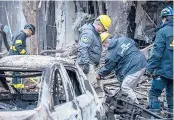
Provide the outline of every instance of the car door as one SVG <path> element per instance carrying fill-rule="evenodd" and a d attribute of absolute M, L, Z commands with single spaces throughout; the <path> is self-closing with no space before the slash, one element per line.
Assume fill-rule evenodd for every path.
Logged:
<path fill-rule="evenodd" d="M 70 80 L 74 88 L 75 93 L 76 95 L 76 99 L 82 112 L 82 116 L 83 120 L 92 120 L 99 119 L 100 115 L 98 109 L 97 111 L 97 106 L 94 96 L 90 91 L 86 89 L 84 81 L 81 77 L 77 68 L 76 67 L 68 66 L 65 65 L 66 70 Z M 77 76 L 75 78 L 71 77 L 73 76 Z M 79 91 L 80 89 L 80 93 L 76 91 Z M 76 87 L 79 86 L 79 88 Z"/>
<path fill-rule="evenodd" d="M 52 90 L 51 90 L 53 105 L 53 110 L 51 114 L 52 118 L 56 120 L 82 120 L 81 113 L 81 112 L 76 101 L 73 100 L 72 93 L 68 90 L 70 86 L 69 85 L 66 77 L 64 73 L 64 68 L 61 64 L 56 66 L 54 71 L 53 72 L 52 77 L 53 83 L 51 87 Z"/>

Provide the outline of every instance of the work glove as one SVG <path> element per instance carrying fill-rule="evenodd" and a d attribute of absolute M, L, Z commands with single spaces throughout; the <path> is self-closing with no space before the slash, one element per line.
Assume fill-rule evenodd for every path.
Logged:
<path fill-rule="evenodd" d="M 90 73 L 89 72 L 89 64 L 85 64 L 83 67 L 83 72 L 86 74 Z"/>
<path fill-rule="evenodd" d="M 99 63 L 95 63 L 95 67 L 98 68 L 99 67 Z"/>

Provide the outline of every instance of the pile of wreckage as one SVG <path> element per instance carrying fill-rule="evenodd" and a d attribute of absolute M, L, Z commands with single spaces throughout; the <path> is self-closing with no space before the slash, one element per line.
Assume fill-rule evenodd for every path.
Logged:
<path fill-rule="evenodd" d="M 147 110 L 148 98 L 147 96 L 150 85 L 151 78 L 148 77 L 144 75 L 141 79 L 136 88 L 135 91 L 140 104 L 138 105 L 133 103 L 126 97 L 127 95 L 121 92 L 120 91 L 120 83 L 116 78 L 114 72 L 112 72 L 112 73 L 105 77 L 104 80 L 100 81 L 99 85 L 102 89 L 99 94 L 97 91 L 100 100 L 103 105 L 104 109 L 105 109 L 106 119 L 113 120 L 144 120 L 148 118 L 149 119 L 164 119 L 167 114 L 168 114 L 166 110 L 167 106 L 165 98 L 164 91 L 160 98 L 161 104 L 163 110 L 162 111 L 161 116 L 157 115 L 156 114 L 152 112 Z M 53 56 L 56 58 L 60 58 L 58 57 L 69 59 L 75 61 L 76 61 L 77 49 L 77 43 L 72 43 L 65 48 L 67 49 L 51 50 L 46 50 L 41 52 L 40 54 L 45 55 Z M 26 81 L 26 86 L 27 90 L 35 88 L 34 92 L 35 91 L 39 91 L 38 90 L 37 84 L 31 81 Z M 150 45 L 142 49 L 141 50 L 147 59 L 148 59 L 150 50 L 151 50 L 153 44 Z M 104 48 L 103 50 L 102 57 L 100 61 L 100 64 L 96 70 L 96 72 L 103 66 L 106 53 L 106 49 Z"/>
<path fill-rule="evenodd" d="M 128 95 L 123 94 L 120 90 L 120 84 L 117 80 L 113 71 L 112 73 L 105 77 L 104 80 L 100 81 L 99 85 L 102 89 L 102 91 L 98 92 L 98 96 L 105 110 L 106 115 L 106 119 L 113 120 L 144 120 L 148 118 L 162 119 L 165 118 L 166 114 L 168 114 L 166 110 L 167 106 L 164 94 L 164 91 L 160 98 L 162 109 L 162 117 L 153 113 L 153 112 L 147 110 L 146 108 L 148 103 L 148 99 L 147 95 L 150 85 L 150 80 L 152 79 L 144 75 L 141 79 L 136 88 L 135 91 L 140 104 L 139 105 L 132 103 L 126 96 Z M 42 55 L 48 55 L 53 56 L 56 58 L 60 57 L 63 58 L 72 59 L 70 60 L 76 61 L 77 51 L 77 43 L 74 42 L 67 45 L 66 49 L 50 50 L 45 50 L 40 53 Z M 36 83 L 32 81 L 26 81 L 25 84 L 26 91 L 30 90 L 34 88 L 35 88 L 34 91 L 38 91 L 38 88 Z M 140 50 L 142 51 L 145 56 L 148 61 L 148 59 L 150 50 L 151 50 L 153 44 L 147 46 Z M 103 66 L 106 53 L 106 49 L 104 47 L 100 63 L 100 64 L 96 70 L 96 72 Z M 4 54 L 0 55 L 4 57 Z"/>
<path fill-rule="evenodd" d="M 137 97 L 139 101 L 139 105 L 134 104 L 129 101 L 124 94 L 120 92 L 120 83 L 116 78 L 114 72 L 112 72 L 102 80 L 99 83 L 103 93 L 98 94 L 98 96 L 102 103 L 105 108 L 107 119 L 112 120 L 146 120 L 148 117 L 148 120 L 151 119 L 162 119 L 164 120 L 166 115 L 168 114 L 166 109 L 167 105 L 165 97 L 165 91 L 164 91 L 159 99 L 161 103 L 162 109 L 161 115 L 160 116 L 146 109 L 148 106 L 148 91 L 150 87 L 150 83 L 152 78 L 149 78 L 149 76 L 144 75 L 141 79 L 137 86 L 135 90 Z M 77 48 L 77 43 L 72 43 L 67 46 L 67 49 L 62 52 L 62 50 L 59 51 L 61 52 L 56 54 L 56 57 L 61 57 L 75 60 L 76 62 Z M 141 49 L 141 51 L 145 56 L 148 61 L 149 57 L 150 51 L 153 45 L 154 44 L 151 44 Z M 104 65 L 104 61 L 106 53 L 106 49 L 104 48 L 100 62 L 100 64 L 98 68 L 96 68 L 96 72 Z M 111 101 L 118 101 L 113 103 Z M 140 115 L 140 112 L 142 116 L 138 116 Z"/>
<path fill-rule="evenodd" d="M 106 118 L 104 119 L 113 120 L 136 120 L 157 119 L 164 119 L 167 114 L 168 114 L 166 110 L 167 106 L 165 98 L 164 91 L 162 94 L 160 98 L 162 109 L 163 109 L 160 116 L 146 109 L 147 108 L 148 100 L 148 91 L 150 86 L 151 78 L 145 75 L 142 77 L 135 90 L 137 97 L 139 101 L 139 105 L 136 104 L 132 102 L 128 99 L 126 94 L 121 92 L 120 89 L 120 83 L 116 78 L 114 72 L 113 72 L 107 76 L 101 81 L 100 80 L 99 85 L 102 89 L 102 91 L 98 92 L 98 96 L 104 108 L 105 114 L 106 114 Z M 42 51 L 41 54 L 48 56 L 54 56 L 53 58 L 61 58 L 74 61 L 75 64 L 77 52 L 77 43 L 73 43 L 73 44 L 68 45 L 66 50 L 61 49 L 59 50 L 50 50 Z M 34 89 L 35 92 L 38 91 L 37 83 L 34 82 L 30 80 L 25 82 L 26 90 L 28 93 L 28 90 Z M 142 49 L 141 50 L 146 58 L 147 60 L 151 49 L 153 44 L 152 44 Z M 103 66 L 106 53 L 106 49 L 104 48 L 100 62 L 100 64 L 98 68 L 96 68 L 96 72 Z M 12 89 L 11 86 L 10 89 Z M 32 92 L 34 91 L 29 91 Z"/>

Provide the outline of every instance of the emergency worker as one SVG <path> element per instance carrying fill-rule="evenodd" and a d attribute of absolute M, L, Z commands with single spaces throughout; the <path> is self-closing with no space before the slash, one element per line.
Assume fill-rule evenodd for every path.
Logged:
<path fill-rule="evenodd" d="M 27 54 L 26 47 L 26 38 L 31 36 L 35 34 L 35 27 L 31 24 L 27 24 L 24 26 L 24 30 L 22 30 L 16 35 L 12 38 L 13 44 L 10 46 L 9 55 L 23 55 Z"/>
<path fill-rule="evenodd" d="M 9 54 L 10 55 L 27 55 L 26 46 L 26 38 L 29 37 L 30 37 L 35 34 L 35 29 L 34 25 L 30 24 L 26 24 L 24 27 L 24 30 L 22 30 L 16 35 L 12 38 L 13 43 L 12 44 L 10 47 Z M 13 72 L 13 76 L 14 76 L 12 80 L 12 84 L 15 88 L 20 89 L 24 88 L 23 80 L 20 77 L 20 73 L 18 72 Z"/>
<path fill-rule="evenodd" d="M 155 42 L 154 40 L 154 45 L 151 52 L 151 56 L 148 62 L 147 73 L 152 76 L 151 87 L 149 91 L 148 98 L 149 96 L 149 107 L 152 111 L 156 112 L 160 112 L 160 103 L 158 99 L 158 98 L 161 94 L 163 89 L 165 88 L 166 90 L 166 98 L 168 106 L 168 112 L 173 113 L 173 52 L 174 46 L 173 27 L 173 17 L 174 13 L 173 8 L 169 7 L 165 7 L 161 12 L 161 15 L 162 23 L 158 29 L 156 33 Z M 167 117 L 171 117 L 170 115 Z"/>
<path fill-rule="evenodd" d="M 103 77 L 107 75 L 113 70 L 115 71 L 115 74 L 117 78 L 121 83 L 121 91 L 128 94 L 128 97 L 134 102 L 138 104 L 139 103 L 134 92 L 134 89 L 137 85 L 144 73 L 146 68 L 147 63 L 145 57 L 135 45 L 135 44 L 134 40 L 130 39 L 131 38 L 123 37 L 111 36 L 109 33 L 105 32 L 101 34 L 101 38 L 103 42 L 104 41 L 103 45 L 106 47 L 107 47 L 107 51 L 106 55 L 105 62 L 104 66 L 98 71 L 98 75 L 95 77 L 99 80 Z"/>
<path fill-rule="evenodd" d="M 100 37 L 100 33 L 101 33 L 108 30 L 108 29 L 111 24 L 111 20 L 109 16 L 107 15 L 101 15 L 97 17 L 93 23 L 94 24 L 87 24 L 83 25 L 81 29 L 81 33 L 79 38 L 78 47 L 77 62 L 78 64 L 86 75 L 89 81 L 92 85 L 96 83 L 97 81 L 96 82 L 95 68 L 99 63 L 101 57 L 102 49 L 102 43 Z"/>

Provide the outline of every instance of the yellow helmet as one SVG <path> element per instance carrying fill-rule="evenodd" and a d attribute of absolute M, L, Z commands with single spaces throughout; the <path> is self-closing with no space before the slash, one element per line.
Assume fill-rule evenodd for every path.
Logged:
<path fill-rule="evenodd" d="M 108 32 L 104 32 L 100 34 L 101 42 L 103 43 L 111 34 L 108 33 Z"/>
<path fill-rule="evenodd" d="M 98 17 L 100 21 L 106 30 L 108 30 L 108 29 L 111 24 L 111 20 L 109 16 L 107 15 L 101 15 Z"/>

